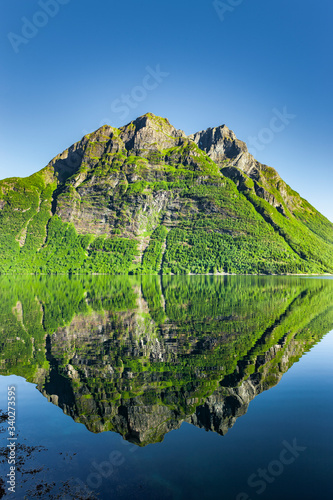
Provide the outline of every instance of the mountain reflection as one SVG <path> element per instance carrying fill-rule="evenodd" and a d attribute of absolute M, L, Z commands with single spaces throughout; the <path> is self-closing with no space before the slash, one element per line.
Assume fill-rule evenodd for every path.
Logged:
<path fill-rule="evenodd" d="M 178 277 L 174 276 L 122 277 L 92 276 L 94 277 L 1 278 L 0 375 L 17 374 L 36 384 L 40 392 L 77 422 L 81 422 L 92 432 L 116 431 L 128 440 L 141 446 L 161 441 L 167 432 L 180 426 L 184 421 L 223 435 L 233 426 L 237 418 L 245 414 L 250 402 L 255 396 L 277 384 L 286 371 L 333 327 L 333 281 L 290 277 L 224 277 L 202 276 Z"/>

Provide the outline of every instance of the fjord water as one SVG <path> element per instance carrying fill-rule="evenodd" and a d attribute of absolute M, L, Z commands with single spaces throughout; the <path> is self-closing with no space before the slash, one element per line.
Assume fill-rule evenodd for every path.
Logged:
<path fill-rule="evenodd" d="M 8 386 L 16 385 L 17 462 L 15 498 L 190 499 L 331 499 L 331 449 L 333 425 L 332 374 L 333 334 L 333 280 L 295 277 L 175 276 L 125 277 L 92 276 L 88 277 L 0 278 L 0 327 L 0 409 L 6 414 Z M 8 471 L 6 444 L 7 424 L 5 414 L 2 419 L 2 477 L 5 482 Z"/>

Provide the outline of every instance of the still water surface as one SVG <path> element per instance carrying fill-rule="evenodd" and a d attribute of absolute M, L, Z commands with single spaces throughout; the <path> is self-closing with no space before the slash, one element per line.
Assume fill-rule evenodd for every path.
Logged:
<path fill-rule="evenodd" d="M 202 276 L 180 277 L 97 277 L 9 278 L 0 278 L 0 351 L 1 465 L 3 498 L 54 498 L 147 499 L 304 500 L 331 499 L 333 416 L 333 280 L 292 277 L 224 277 Z M 8 456 L 7 386 L 16 386 L 16 493 L 11 495 L 7 490 Z"/>

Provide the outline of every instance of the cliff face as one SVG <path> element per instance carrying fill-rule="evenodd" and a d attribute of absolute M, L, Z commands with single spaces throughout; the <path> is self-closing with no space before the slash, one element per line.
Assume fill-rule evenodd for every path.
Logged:
<path fill-rule="evenodd" d="M 105 126 L 88 135 L 52 160 L 46 168 L 26 179 L 7 179 L 0 182 L 0 272 L 38 272 L 175 273 L 231 272 L 244 273 L 333 272 L 333 225 L 287 185 L 273 169 L 259 163 L 250 155 L 244 142 L 238 140 L 233 132 L 224 126 L 206 130 L 187 137 L 181 130 L 176 130 L 167 120 L 148 113 L 120 129 Z"/>

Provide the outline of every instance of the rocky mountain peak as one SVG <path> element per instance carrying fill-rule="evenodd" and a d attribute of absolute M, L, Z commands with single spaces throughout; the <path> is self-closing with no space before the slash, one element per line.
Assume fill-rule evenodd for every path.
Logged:
<path fill-rule="evenodd" d="M 104 125 L 95 131 L 83 137 L 82 140 L 76 143 L 53 159 L 49 164 L 54 170 L 54 172 L 60 183 L 63 182 L 78 171 L 81 166 L 83 161 L 89 161 L 89 156 L 100 157 L 107 153 L 112 154 L 120 152 L 139 156 L 150 151 L 166 149 L 180 145 L 186 137 L 184 132 L 173 127 L 170 123 L 168 119 L 159 117 L 151 113 L 147 113 L 119 129 L 108 125 Z"/>
<path fill-rule="evenodd" d="M 197 144 L 199 148 L 206 152 L 215 163 L 220 163 L 227 159 L 234 158 L 242 153 L 247 153 L 247 148 L 245 143 L 237 139 L 233 131 L 229 129 L 226 125 L 210 128 L 196 133 L 188 137 Z"/>
<path fill-rule="evenodd" d="M 120 128 L 120 137 L 124 143 L 127 150 L 131 150 L 135 153 L 144 150 L 158 150 L 165 149 L 179 145 L 179 138 L 186 138 L 184 132 L 173 127 L 166 118 L 159 117 L 151 113 L 147 113 L 126 125 L 126 126 Z"/>
<path fill-rule="evenodd" d="M 279 210 L 281 214 L 286 214 L 282 204 L 292 206 L 290 195 L 286 192 L 284 184 L 277 172 L 274 169 L 260 163 L 249 153 L 245 142 L 238 140 L 233 131 L 229 129 L 226 125 L 216 127 L 201 131 L 188 137 L 198 145 L 198 147 L 202 150 L 223 170 L 223 174 L 233 180 L 240 190 L 245 191 L 249 186 L 247 178 L 251 178 L 253 182 L 253 187 L 257 196 L 264 199 L 270 204 Z M 279 193 L 276 192 L 276 186 L 279 186 Z M 275 194 L 271 193 L 273 187 Z"/>

